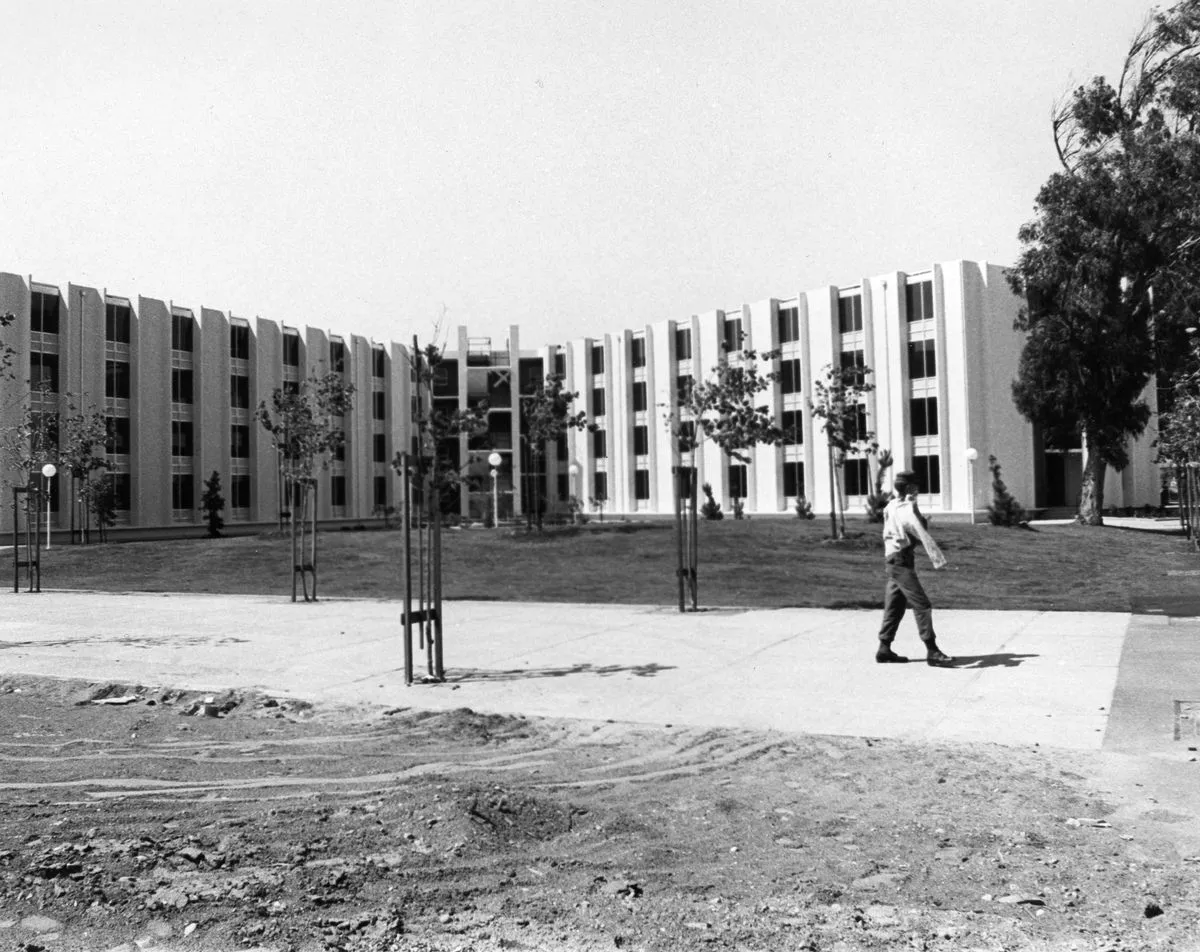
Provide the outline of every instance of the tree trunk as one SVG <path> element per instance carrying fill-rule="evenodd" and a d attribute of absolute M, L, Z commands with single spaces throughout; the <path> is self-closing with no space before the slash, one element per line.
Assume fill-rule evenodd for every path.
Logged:
<path fill-rule="evenodd" d="M 834 451 L 832 445 L 829 448 L 830 503 L 831 505 L 830 515 L 831 521 L 831 538 L 835 540 L 839 538 L 837 519 L 837 495 L 834 456 Z"/>
<path fill-rule="evenodd" d="M 1079 524 L 1093 526 L 1103 526 L 1102 512 L 1104 505 L 1104 485 L 1107 467 L 1099 451 L 1098 445 L 1085 432 L 1084 439 L 1085 455 L 1082 476 L 1078 514 L 1075 521 Z"/>

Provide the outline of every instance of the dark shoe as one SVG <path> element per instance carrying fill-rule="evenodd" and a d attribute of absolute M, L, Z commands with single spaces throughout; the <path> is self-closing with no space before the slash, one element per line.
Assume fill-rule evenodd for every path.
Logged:
<path fill-rule="evenodd" d="M 881 645 L 877 651 L 875 658 L 876 662 L 881 664 L 890 663 L 907 663 L 909 659 L 896 653 L 891 650 L 890 646 Z"/>
<path fill-rule="evenodd" d="M 927 659 L 927 664 L 931 666 L 944 666 L 953 664 L 954 659 L 935 647 L 928 650 Z"/>

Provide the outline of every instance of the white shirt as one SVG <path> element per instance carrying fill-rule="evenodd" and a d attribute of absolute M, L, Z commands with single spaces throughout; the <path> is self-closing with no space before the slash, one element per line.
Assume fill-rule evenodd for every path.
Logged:
<path fill-rule="evenodd" d="M 935 568 L 942 568 L 946 563 L 945 557 L 926 528 L 926 521 L 919 511 L 915 498 L 897 497 L 888 502 L 884 510 L 883 533 L 885 559 L 897 554 L 913 546 L 917 540 L 921 542 Z"/>

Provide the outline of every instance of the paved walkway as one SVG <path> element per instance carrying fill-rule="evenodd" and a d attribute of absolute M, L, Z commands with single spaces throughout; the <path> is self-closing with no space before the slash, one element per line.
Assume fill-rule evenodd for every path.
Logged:
<path fill-rule="evenodd" d="M 446 683 L 405 686 L 398 603 L 334 599 L 307 606 L 276 597 L 43 592 L 5 596 L 0 619 L 0 675 L 24 674 L 209 690 L 252 688 L 311 700 L 439 709 L 470 707 L 480 711 L 686 725 L 738 727 L 817 733 L 1099 749 L 1105 741 L 1137 752 L 1175 751 L 1173 700 L 1200 696 L 1200 621 L 1106 613 L 943 611 L 934 614 L 942 646 L 960 660 L 954 669 L 934 669 L 922 663 L 877 666 L 872 659 L 879 612 L 810 609 L 705 611 L 688 615 L 658 607 L 448 601 L 445 606 Z M 902 626 L 896 649 L 922 657 L 911 617 Z"/>

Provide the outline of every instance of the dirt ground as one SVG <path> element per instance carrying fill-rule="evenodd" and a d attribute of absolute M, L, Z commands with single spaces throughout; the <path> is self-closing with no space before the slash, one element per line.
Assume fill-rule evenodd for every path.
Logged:
<path fill-rule="evenodd" d="M 1038 949 L 1119 950 L 1200 948 L 1200 821 L 1189 806 L 1200 782 L 1200 765 L 1181 756 L 1160 793 L 1151 780 L 1166 768 L 1102 755 L 984 745 L 908 745 L 897 741 L 491 716 L 474 713 L 323 709 L 281 698 L 232 693 L 206 698 L 155 687 L 0 677 L 0 949 L 37 950 L 481 950 L 496 949 L 995 950 Z"/>

